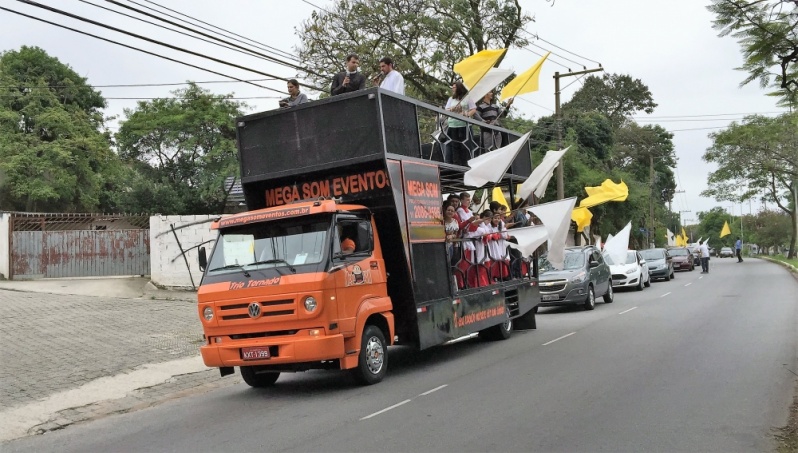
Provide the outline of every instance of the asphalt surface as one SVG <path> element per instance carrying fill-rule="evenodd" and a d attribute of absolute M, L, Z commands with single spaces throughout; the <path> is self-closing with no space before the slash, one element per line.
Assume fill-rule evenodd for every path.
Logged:
<path fill-rule="evenodd" d="M 555 308 L 541 310 L 536 331 L 515 334 L 508 342 L 486 343 L 471 339 L 418 353 L 402 348 L 391 349 L 389 375 L 382 384 L 360 388 L 339 372 L 312 372 L 282 376 L 274 389 L 256 390 L 241 384 L 170 401 L 153 408 L 108 418 L 1 445 L 3 451 L 424 451 L 772 451 L 772 428 L 785 424 L 798 370 L 798 282 L 788 271 L 778 265 L 750 258 L 740 265 L 731 260 L 712 259 L 710 275 L 681 271 L 672 282 L 656 282 L 642 292 L 617 292 L 614 304 L 599 303 L 593 312 Z"/>

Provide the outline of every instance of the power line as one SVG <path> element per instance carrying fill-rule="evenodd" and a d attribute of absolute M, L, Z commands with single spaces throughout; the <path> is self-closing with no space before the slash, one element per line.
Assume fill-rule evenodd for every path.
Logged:
<path fill-rule="evenodd" d="M 233 36 L 235 36 L 259 45 L 262 50 L 270 50 L 279 54 L 282 54 L 285 58 L 289 58 L 299 63 L 300 61 L 297 56 L 279 49 L 241 35 L 193 17 L 175 10 L 169 8 L 149 0 L 143 0 L 146 2 L 157 6 L 165 10 L 173 12 L 181 16 L 186 17 L 196 22 L 209 26 Z M 229 36 L 225 36 L 236 41 L 243 43 L 243 41 L 232 38 Z M 200 26 L 200 28 L 210 31 L 212 31 L 208 29 Z M 145 7 L 147 6 L 139 4 L 140 6 Z M 189 23 L 188 21 L 183 20 L 184 22 Z M 154 11 L 154 9 L 148 8 Z"/>
<path fill-rule="evenodd" d="M 691 131 L 703 130 L 722 129 L 728 127 L 726 126 L 719 126 L 715 127 L 696 128 L 665 130 L 668 132 L 672 132 Z"/>
<path fill-rule="evenodd" d="M 638 119 L 639 118 L 659 119 L 674 118 L 688 118 L 699 117 L 722 116 L 734 116 L 743 115 L 766 114 L 779 114 L 790 113 L 787 111 L 773 111 L 771 112 L 753 112 L 731 113 L 708 114 L 686 115 L 664 116 L 633 116 L 632 118 Z"/>
<path fill-rule="evenodd" d="M 65 29 L 101 40 L 147 54 L 170 61 L 217 75 L 228 78 L 279 93 L 284 94 L 278 90 L 252 82 L 248 82 L 242 79 L 219 72 L 205 68 L 189 63 L 142 49 L 126 44 L 96 35 L 70 27 L 33 16 L 0 6 L 0 10 L 2 10 L 61 28 Z"/>
<path fill-rule="evenodd" d="M 222 64 L 265 76 L 270 77 L 274 77 L 280 80 L 288 81 L 290 78 L 276 76 L 271 74 L 212 57 L 177 46 L 173 45 L 108 25 L 74 14 L 38 3 L 31 0 L 18 0 L 16 1 L 40 8 L 84 22 L 134 37 L 152 43 L 175 50 Z M 310 87 L 319 91 L 324 91 L 316 87 Z M 280 91 L 272 89 L 272 91 L 280 92 Z M 105 0 L 109 2 L 114 0 Z"/>
<path fill-rule="evenodd" d="M 97 4 L 92 3 L 87 0 L 79 0 L 80 2 L 120 15 L 157 27 L 195 39 L 217 46 L 255 57 L 263 58 L 264 60 L 273 61 L 261 56 L 257 53 L 249 50 L 241 50 L 234 47 L 219 43 L 178 30 L 170 28 L 154 22 L 141 18 Z"/>
<path fill-rule="evenodd" d="M 169 83 L 153 83 L 131 84 L 110 84 L 93 85 L 86 84 L 91 88 L 118 88 L 141 87 L 151 87 L 174 86 L 194 84 L 210 84 L 233 83 L 269 81 L 279 80 L 275 78 L 258 78 L 260 79 L 237 80 L 222 80 L 200 81 L 175 82 Z M 1 85 L 0 88 L 12 88 L 35 89 L 72 88 L 75 85 Z"/>
<path fill-rule="evenodd" d="M 519 97 L 517 98 L 522 101 L 523 101 L 541 108 L 545 109 L 549 111 L 554 112 L 554 110 L 550 108 L 544 106 L 533 102 L 523 98 Z"/>
<path fill-rule="evenodd" d="M 304 71 L 322 77 L 323 76 L 305 67 L 294 64 L 274 57 L 270 55 L 264 54 L 230 42 L 217 37 L 177 23 L 164 18 L 121 3 L 115 0 L 104 0 L 107 2 L 138 13 L 158 20 L 166 23 L 189 31 L 198 35 L 203 36 L 242 50 L 247 53 L 256 55 L 268 60 L 294 69 Z M 130 3 L 139 4 L 132 0 L 128 0 Z M 170 17 L 175 17 L 164 13 L 160 13 Z M 17 0 L 28 2 L 31 0 Z M 145 6 L 139 5 L 149 9 L 153 9 Z"/>
<path fill-rule="evenodd" d="M 572 71 L 571 68 L 565 65 L 550 57 L 546 60 L 565 68 L 569 70 L 567 71 Z M 524 50 L 538 56 L 542 58 L 543 54 L 537 52 L 532 50 L 527 47 L 519 47 L 519 49 Z"/>
<path fill-rule="evenodd" d="M 541 41 L 548 44 L 553 47 L 557 48 L 575 56 L 583 59 L 597 64 L 601 67 L 601 63 L 595 60 L 581 56 L 582 55 L 577 54 L 555 44 L 545 40 L 541 38 L 537 34 L 533 34 L 532 36 Z"/>

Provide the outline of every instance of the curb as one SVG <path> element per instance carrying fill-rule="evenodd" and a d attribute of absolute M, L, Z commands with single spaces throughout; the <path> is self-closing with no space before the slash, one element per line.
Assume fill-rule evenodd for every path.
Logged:
<path fill-rule="evenodd" d="M 798 274 L 798 268 L 788 263 L 765 256 L 761 256 L 756 258 L 761 259 L 771 262 L 779 264 L 785 267 L 793 273 L 794 273 Z"/>

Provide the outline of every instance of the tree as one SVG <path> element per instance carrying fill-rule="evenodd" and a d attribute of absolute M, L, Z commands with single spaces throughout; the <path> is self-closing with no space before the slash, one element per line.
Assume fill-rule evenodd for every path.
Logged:
<path fill-rule="evenodd" d="M 449 87 L 456 78 L 452 65 L 467 56 L 485 49 L 527 45 L 527 41 L 518 34 L 532 18 L 523 13 L 518 0 L 403 0 L 382 2 L 371 0 L 338 0 L 329 11 L 314 11 L 311 17 L 302 24 L 297 34 L 303 44 L 298 50 L 299 56 L 312 70 L 303 75 L 319 86 L 329 86 L 332 75 L 340 70 L 346 55 L 352 52 L 359 53 L 362 68 L 367 77 L 376 74 L 379 59 L 386 56 L 393 58 L 398 70 L 403 74 L 410 94 L 436 105 L 448 97 Z M 329 75 L 319 77 L 318 72 Z"/>
<path fill-rule="evenodd" d="M 70 67 L 37 47 L 23 47 L 18 51 L 8 51 L 0 54 L 0 204 L 4 209 L 32 211 L 92 211 L 103 208 L 103 194 L 114 181 L 105 176 L 119 167 L 119 161 L 110 149 L 110 137 L 103 127 L 102 108 L 106 106 L 104 98 Z"/>
<path fill-rule="evenodd" d="M 798 99 L 798 3 L 794 0 L 714 0 L 707 8 L 717 16 L 712 25 L 722 37 L 730 35 L 737 39 L 742 49 L 744 63 L 738 70 L 746 71 L 749 75 L 742 81 L 741 86 L 757 80 L 762 88 L 770 86 L 776 88 L 782 105 L 795 106 Z"/>
<path fill-rule="evenodd" d="M 749 222 L 744 223 L 749 232 L 749 242 L 755 243 L 764 248 L 768 248 L 785 245 L 786 239 L 790 236 L 791 224 L 790 217 L 783 212 L 779 211 L 768 210 L 757 213 Z"/>
<path fill-rule="evenodd" d="M 120 156 L 136 165 L 141 178 L 132 180 L 126 191 L 129 195 L 120 198 L 120 202 L 129 203 L 141 197 L 156 203 L 155 209 L 162 210 L 162 214 L 202 214 L 222 212 L 228 195 L 223 186 L 226 176 L 238 176 L 238 166 L 235 141 L 236 135 L 235 118 L 243 114 L 244 104 L 232 100 L 232 95 L 216 95 L 192 83 L 187 88 L 174 91 L 174 97 L 139 102 L 137 108 L 125 110 L 126 117 L 116 135 Z M 151 197 L 168 194 L 168 196 L 156 200 Z"/>
<path fill-rule="evenodd" d="M 630 75 L 618 74 L 605 74 L 600 78 L 592 75 L 584 81 L 584 86 L 574 94 L 571 100 L 562 106 L 563 112 L 573 111 L 594 112 L 602 113 L 610 119 L 614 128 L 618 128 L 633 115 L 638 112 L 652 113 L 657 106 L 649 89 L 640 79 L 633 79 Z"/>
<path fill-rule="evenodd" d="M 711 245 L 717 249 L 724 246 L 733 246 L 736 236 L 740 235 L 739 228 L 739 220 L 731 216 L 725 211 L 723 207 L 715 207 L 707 211 L 698 213 L 699 224 L 696 232 L 695 230 L 695 240 L 702 238 L 709 240 Z M 724 225 L 727 221 L 734 232 L 732 235 L 728 235 L 723 238 L 719 237 Z"/>
<path fill-rule="evenodd" d="M 745 118 L 742 124 L 734 122 L 725 130 L 710 134 L 713 144 L 704 154 L 704 160 L 718 164 L 718 169 L 710 174 L 708 180 L 709 187 L 701 194 L 721 200 L 740 202 L 757 197 L 774 203 L 792 219 L 792 236 L 789 257 L 795 256 L 796 239 L 798 238 L 798 210 L 796 206 L 798 199 L 798 113 L 790 113 L 774 118 L 754 115 Z"/>

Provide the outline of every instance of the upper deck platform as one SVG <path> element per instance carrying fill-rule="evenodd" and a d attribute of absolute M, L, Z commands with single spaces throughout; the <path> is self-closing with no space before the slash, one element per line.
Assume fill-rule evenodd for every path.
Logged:
<path fill-rule="evenodd" d="M 377 88 L 370 89 L 310 102 L 288 109 L 278 109 L 241 117 L 237 122 L 238 143 L 242 182 L 245 187 L 250 183 L 272 181 L 290 184 L 295 180 L 309 174 L 330 174 L 356 168 L 384 169 L 386 159 L 415 160 L 438 164 L 444 192 L 455 192 L 474 188 L 463 185 L 463 175 L 469 168 L 443 162 L 443 149 L 454 142 L 447 136 L 446 119 L 452 113 L 414 99 Z M 457 115 L 457 119 L 465 121 L 469 124 L 467 137 L 462 143 L 467 147 L 471 156 L 491 151 L 483 147 L 481 136 L 488 131 L 502 138 L 503 145 L 517 140 L 522 134 Z M 522 182 L 531 174 L 532 166 L 527 144 L 527 151 L 521 150 L 505 177 L 505 183 Z"/>

